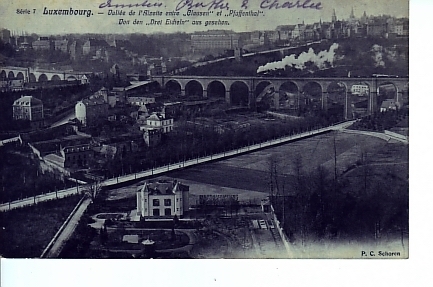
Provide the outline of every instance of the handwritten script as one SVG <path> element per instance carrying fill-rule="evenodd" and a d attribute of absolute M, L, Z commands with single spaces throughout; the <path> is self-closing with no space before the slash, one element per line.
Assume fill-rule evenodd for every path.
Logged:
<path fill-rule="evenodd" d="M 196 9 L 205 8 L 208 10 L 215 10 L 217 9 L 222 10 L 224 9 L 229 10 L 229 3 L 228 3 L 223 0 L 214 0 L 207 2 L 203 2 L 191 0 L 180 0 L 176 7 L 176 11 L 182 10 L 184 8 L 191 9 L 195 8 Z"/>
<path fill-rule="evenodd" d="M 99 7 L 100 8 L 128 8 L 141 7 L 148 8 L 157 7 L 161 7 L 165 4 L 157 1 L 153 2 L 146 0 L 140 3 L 130 4 L 112 4 L 112 0 L 108 0 L 105 2 L 100 4 Z"/>
<path fill-rule="evenodd" d="M 267 10 L 290 9 L 308 9 L 319 10 L 323 9 L 321 1 L 316 3 L 311 0 L 282 1 L 278 0 L 261 0 L 258 9 Z M 230 10 L 230 1 L 224 0 L 197 1 L 195 0 L 179 0 L 176 6 L 175 10 L 178 11 L 185 9 L 186 10 L 195 9 L 218 10 Z M 160 1 L 152 1 L 146 0 L 140 3 L 124 3 L 114 4 L 112 0 L 106 0 L 106 2 L 101 3 L 99 6 L 100 9 L 107 8 L 132 8 L 136 7 L 149 8 L 156 8 L 165 7 L 164 3 Z M 250 5 L 249 0 L 243 0 L 240 4 L 240 9 L 248 9 Z"/>

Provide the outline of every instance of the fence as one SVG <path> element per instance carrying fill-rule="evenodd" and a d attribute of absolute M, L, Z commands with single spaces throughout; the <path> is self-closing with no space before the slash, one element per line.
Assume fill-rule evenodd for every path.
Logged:
<path fill-rule="evenodd" d="M 330 131 L 346 127 L 352 124 L 355 120 L 347 121 L 326 127 L 308 131 L 303 133 L 278 138 L 223 152 L 218 154 L 214 154 L 204 157 L 200 157 L 162 166 L 148 170 L 104 180 L 101 184 L 101 186 L 112 186 L 134 180 L 141 179 L 151 176 L 162 174 L 166 172 L 217 160 L 225 158 L 239 155 L 259 150 L 265 148 L 286 143 L 308 137 L 324 133 Z M 0 211 L 4 211 L 25 206 L 25 205 L 32 205 L 33 197 L 2 204 L 0 206 Z M 76 191 L 72 188 L 65 190 L 58 191 L 56 195 L 57 196 L 61 194 L 64 196 L 75 193 L 79 193 L 78 186 Z M 52 200 L 54 192 L 38 196 L 38 202 L 50 199 Z"/>
<path fill-rule="evenodd" d="M 41 255 L 40 258 L 46 258 L 53 247 L 55 243 L 59 238 L 59 237 L 65 229 L 65 228 L 69 223 L 79 208 L 83 203 L 87 196 L 83 196 L 74 208 L 62 225 L 49 243 L 44 250 Z"/>
<path fill-rule="evenodd" d="M 283 227 L 280 226 L 280 223 L 275 213 L 273 206 L 271 204 L 271 209 L 273 217 L 274 223 L 275 221 L 276 228 L 278 231 L 280 235 L 286 250 L 288 255 L 292 258 L 293 256 L 290 246 L 289 240 L 283 230 Z"/>

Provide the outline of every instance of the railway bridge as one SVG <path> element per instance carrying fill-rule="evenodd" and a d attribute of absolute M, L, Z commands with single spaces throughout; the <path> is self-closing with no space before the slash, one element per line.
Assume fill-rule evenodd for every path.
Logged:
<path fill-rule="evenodd" d="M 369 115 L 378 109 L 379 86 L 393 86 L 395 91 L 394 100 L 403 103 L 403 93 L 407 93 L 409 79 L 382 75 L 372 77 L 354 78 L 350 77 L 340 78 L 311 78 L 268 77 L 254 76 L 249 77 L 231 76 L 192 76 L 170 75 L 154 75 L 151 80 L 157 81 L 162 88 L 177 91 L 181 96 L 190 95 L 196 95 L 206 98 L 213 96 L 223 97 L 228 104 L 252 107 L 262 100 L 270 96 L 274 98 L 277 108 L 282 100 L 287 101 L 291 107 L 296 108 L 302 103 L 315 103 L 321 109 L 327 110 L 331 102 L 338 102 L 344 105 L 344 115 L 346 119 L 351 118 L 351 107 L 354 101 L 363 100 L 366 104 L 366 110 Z M 340 94 L 340 99 L 333 99 L 332 95 L 337 90 Z"/>
<path fill-rule="evenodd" d="M 33 68 L 19 67 L 5 66 L 7 67 L 0 67 L 0 79 L 5 80 L 18 79 L 23 80 L 27 83 L 37 82 L 56 81 L 71 81 L 80 80 L 82 81 L 87 80 L 87 76 L 89 73 L 73 71 L 69 71 L 53 70 Z"/>

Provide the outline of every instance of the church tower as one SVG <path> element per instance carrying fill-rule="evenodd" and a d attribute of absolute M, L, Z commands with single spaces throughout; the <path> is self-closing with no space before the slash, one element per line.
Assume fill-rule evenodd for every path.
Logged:
<path fill-rule="evenodd" d="M 333 9 L 332 19 L 332 23 L 335 23 L 337 20 L 335 9 Z"/>
<path fill-rule="evenodd" d="M 367 19 L 368 21 L 367 16 L 365 10 L 362 17 L 361 16 L 361 21 L 363 24 L 367 23 Z"/>

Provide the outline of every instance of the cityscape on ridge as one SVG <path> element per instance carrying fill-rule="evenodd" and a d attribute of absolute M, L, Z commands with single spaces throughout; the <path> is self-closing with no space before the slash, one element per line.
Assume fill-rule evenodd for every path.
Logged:
<path fill-rule="evenodd" d="M 8 258 L 354 258 L 409 258 L 409 19 L 383 15 L 354 15 L 353 8 L 346 20 L 339 20 L 335 9 L 329 21 L 276 26 L 274 30 L 243 32 L 217 29 L 195 32 L 110 34 L 106 33 L 74 33 L 42 36 L 32 32 L 0 29 L 0 200 L 0 256 Z"/>

